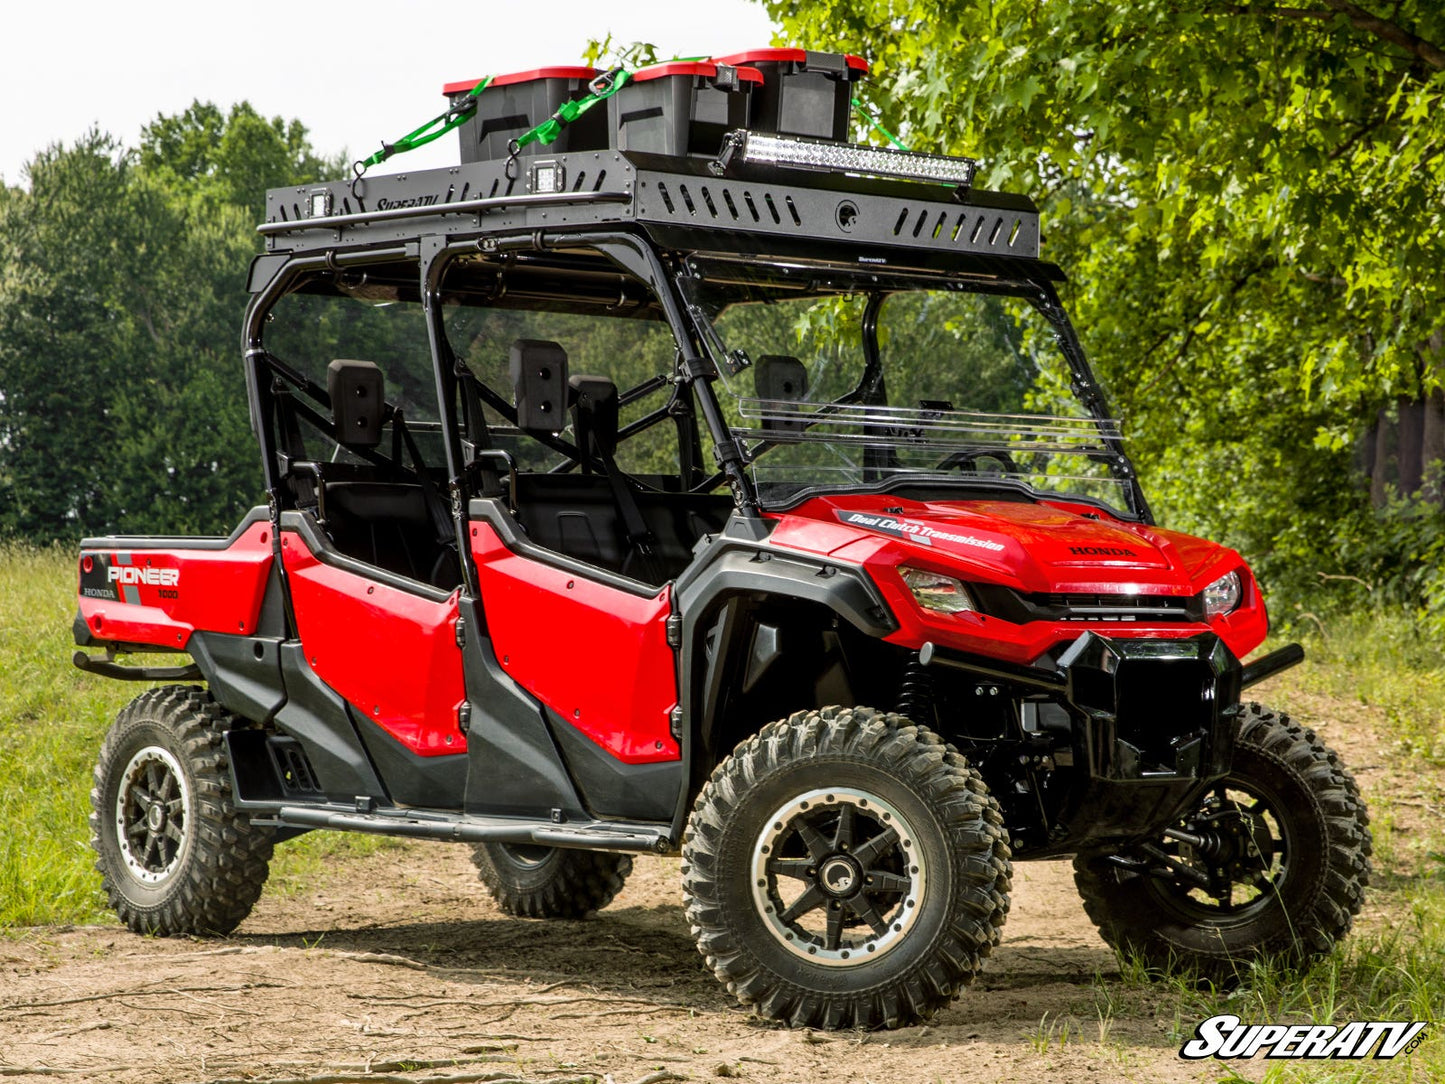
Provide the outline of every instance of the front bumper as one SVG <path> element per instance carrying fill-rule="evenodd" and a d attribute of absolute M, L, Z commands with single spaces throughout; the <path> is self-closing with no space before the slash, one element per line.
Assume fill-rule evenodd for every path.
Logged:
<path fill-rule="evenodd" d="M 1242 666 L 1217 635 L 1207 634 L 1180 640 L 1113 639 L 1086 632 L 1060 656 L 1058 668 L 1066 677 L 1064 696 L 1075 721 L 1075 762 L 1097 781 L 1215 780 L 1228 772 L 1233 750 L 1233 716 L 1237 713 L 1242 679 Z"/>
<path fill-rule="evenodd" d="M 1227 774 L 1232 764 L 1235 724 L 1247 672 L 1221 638 L 1211 633 L 1172 639 L 1105 637 L 1088 631 L 1076 639 L 1050 667 L 1021 666 L 926 646 L 919 659 L 976 675 L 979 680 L 1005 684 L 1019 702 L 1051 703 L 1055 723 L 1043 737 L 1052 738 L 1060 775 L 1067 771 L 1065 794 L 1045 809 L 1044 839 L 1034 841 L 1050 854 L 1130 841 L 1156 832 L 1189 808 L 1210 785 Z M 1251 667 L 1250 678 L 1295 661 L 1295 650 L 1285 649 Z"/>

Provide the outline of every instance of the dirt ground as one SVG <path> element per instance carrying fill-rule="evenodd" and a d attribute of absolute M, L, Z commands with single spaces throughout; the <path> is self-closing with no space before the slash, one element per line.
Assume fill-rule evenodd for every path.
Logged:
<path fill-rule="evenodd" d="M 611 906 L 586 923 L 515 920 L 498 912 L 476 879 L 465 849 L 454 845 L 410 844 L 337 866 L 301 893 L 268 891 L 235 936 L 225 941 L 147 940 L 115 927 L 34 929 L 0 942 L 0 1077 L 136 1084 L 305 1081 L 309 1084 L 504 1081 L 607 1084 L 734 1078 L 757 1083 L 1042 1080 L 1069 1082 L 1219 1080 L 1223 1066 L 1180 1061 L 1172 1003 L 1145 990 L 1095 978 L 1117 975 L 1116 961 L 1085 918 L 1066 862 L 1017 864 L 1013 908 L 1002 943 L 979 981 L 928 1026 L 884 1033 L 817 1033 L 776 1028 L 748 1017 L 706 970 L 690 938 L 680 905 L 678 859 L 640 858 L 625 890 Z M 1322 733 L 1356 765 L 1367 794 L 1386 773 L 1369 722 L 1325 727 Z M 1305 721 L 1318 721 L 1337 705 L 1300 703 Z"/>

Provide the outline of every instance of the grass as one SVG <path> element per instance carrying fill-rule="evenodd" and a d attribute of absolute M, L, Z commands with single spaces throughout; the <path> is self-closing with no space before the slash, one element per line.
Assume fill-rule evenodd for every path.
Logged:
<path fill-rule="evenodd" d="M 1375 878 L 1366 911 L 1349 940 L 1303 977 L 1268 963 L 1253 967 L 1234 991 L 1202 989 L 1183 978 L 1154 982 L 1125 960 L 1119 976 L 1095 979 L 1094 1004 L 1078 1021 L 1045 1017 L 1027 1040 L 1040 1055 L 1093 1042 L 1127 1060 L 1118 1032 L 1132 1018 L 1174 1017 L 1174 1038 L 1182 1044 L 1200 1020 L 1227 1011 L 1251 1023 L 1341 1023 L 1351 1020 L 1430 1020 L 1428 1038 L 1409 1056 L 1390 1062 L 1217 1064 L 1220 1080 L 1356 1082 L 1445 1080 L 1445 816 L 1407 827 L 1387 781 L 1372 797 L 1376 837 Z M 69 551 L 0 548 L 0 741 L 0 803 L 7 829 L 0 833 L 0 927 L 114 921 L 99 888 L 88 843 L 89 775 L 103 735 L 118 709 L 142 688 L 85 675 L 70 666 L 75 571 Z M 1332 697 L 1381 711 L 1396 748 L 1381 751 L 1391 762 L 1383 774 L 1409 780 L 1395 790 L 1419 787 L 1430 766 L 1445 763 L 1445 658 L 1402 619 L 1379 615 L 1333 618 L 1305 641 L 1311 661 L 1288 675 L 1271 697 L 1287 705 L 1294 690 Z M 314 832 L 279 847 L 269 890 L 298 893 L 321 881 L 339 860 L 399 845 L 385 838 Z"/>
<path fill-rule="evenodd" d="M 1418 622 L 1403 612 L 1384 610 L 1372 613 L 1344 614 L 1315 621 L 1312 633 L 1302 638 L 1310 661 L 1290 674 L 1289 685 L 1307 691 L 1335 697 L 1381 710 L 1401 753 L 1433 765 L 1445 765 L 1445 650 L 1425 637 Z"/>
<path fill-rule="evenodd" d="M 0 546 L 0 685 L 0 810 L 4 811 L 5 830 L 0 832 L 0 927 L 114 921 L 94 869 L 87 822 L 92 767 L 105 732 L 120 708 L 148 685 L 118 682 L 85 674 L 71 666 L 76 571 L 69 550 Z M 389 839 L 315 832 L 279 846 L 270 883 L 284 892 L 300 891 L 324 876 L 327 865 L 340 857 L 368 853 L 397 844 Z"/>
<path fill-rule="evenodd" d="M 91 768 L 105 730 L 118 709 L 139 690 L 85 675 L 68 664 L 74 650 L 69 629 L 75 610 L 72 557 L 61 550 L 0 549 L 0 657 L 7 661 L 0 675 L 0 803 L 9 830 L 0 835 L 0 923 L 21 925 L 97 921 L 109 913 L 92 869 L 86 821 Z"/>
<path fill-rule="evenodd" d="M 1237 1015 L 1244 1024 L 1344 1024 L 1351 1021 L 1428 1021 L 1424 1042 L 1410 1054 L 1391 1061 L 1333 1062 L 1250 1061 L 1236 1069 L 1217 1062 L 1221 1082 L 1356 1084 L 1445 1080 L 1445 883 L 1445 868 L 1440 852 L 1445 833 L 1436 829 L 1407 853 L 1394 838 L 1394 828 L 1376 821 L 1375 870 L 1365 912 L 1358 918 L 1353 932 L 1335 951 L 1302 974 L 1276 961 L 1260 961 L 1245 968 L 1233 989 L 1216 988 L 1184 974 L 1153 980 L 1140 960 L 1121 959 L 1118 978 L 1095 977 L 1093 995 L 1099 1021 L 1126 1017 L 1146 1004 L 1149 1012 L 1174 1019 L 1169 1038 L 1183 1045 L 1200 1021 L 1219 1014 Z"/>

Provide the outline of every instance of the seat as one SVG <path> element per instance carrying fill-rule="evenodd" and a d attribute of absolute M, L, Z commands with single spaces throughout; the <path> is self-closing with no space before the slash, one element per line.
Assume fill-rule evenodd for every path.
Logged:
<path fill-rule="evenodd" d="M 326 483 L 327 531 L 339 551 L 372 565 L 426 583 L 433 582 L 439 560 L 447 550 L 438 543 L 421 485 L 411 483 L 360 481 Z"/>
<path fill-rule="evenodd" d="M 454 546 L 448 545 L 449 518 L 435 506 L 439 499 L 400 413 L 389 408 L 385 400 L 383 370 L 374 362 L 355 359 L 334 359 L 327 368 L 327 391 L 332 407 L 332 436 L 341 447 L 362 456 L 381 443 L 385 425 L 390 421 L 398 437 L 396 447 L 407 446 L 419 482 L 398 480 L 403 469 L 400 461 L 388 467 L 374 463 L 311 463 L 308 470 L 317 490 L 317 515 L 337 551 L 368 564 L 436 587 L 451 588 L 461 581 Z"/>
<path fill-rule="evenodd" d="M 615 455 L 618 439 L 619 396 L 616 386 L 609 378 L 590 375 L 575 375 L 568 380 L 577 445 L 583 454 L 583 472 L 591 470 L 591 459 L 600 462 L 613 497 L 619 527 L 625 546 L 621 570 L 647 582 L 660 583 L 666 578 L 657 563 L 655 555 L 655 536 L 640 508 L 637 495 L 630 481 L 616 463 Z"/>
<path fill-rule="evenodd" d="M 653 536 L 654 566 L 649 576 L 629 554 L 616 505 L 606 479 L 598 474 L 519 474 L 517 481 L 517 514 L 530 539 L 539 546 L 618 573 L 658 585 L 676 577 L 691 562 L 693 546 L 702 535 L 720 532 L 734 506 L 729 494 L 696 494 L 649 488 L 634 488 L 640 512 Z M 648 479 L 664 485 L 664 479 Z"/>

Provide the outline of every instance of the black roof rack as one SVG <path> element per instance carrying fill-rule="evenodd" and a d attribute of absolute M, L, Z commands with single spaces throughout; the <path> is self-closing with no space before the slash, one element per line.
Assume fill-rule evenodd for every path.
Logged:
<path fill-rule="evenodd" d="M 1034 204 L 1024 196 L 933 184 L 777 167 L 734 165 L 720 178 L 702 157 L 671 157 L 607 150 L 480 162 L 423 171 L 270 190 L 267 197 L 267 221 L 259 227 L 269 252 L 306 252 L 401 243 L 440 233 L 456 239 L 525 230 L 640 225 L 660 246 L 690 250 L 794 250 L 798 241 L 851 249 L 859 262 L 914 263 L 939 268 L 973 265 L 980 256 L 995 261 L 1039 262 L 1039 217 Z M 1038 274 L 1019 266 L 1018 275 Z"/>

